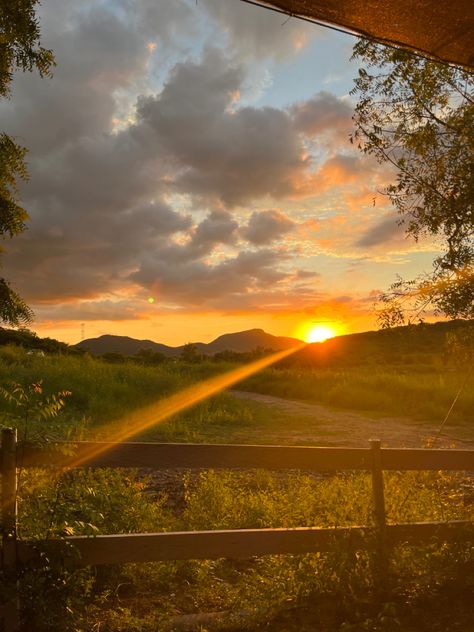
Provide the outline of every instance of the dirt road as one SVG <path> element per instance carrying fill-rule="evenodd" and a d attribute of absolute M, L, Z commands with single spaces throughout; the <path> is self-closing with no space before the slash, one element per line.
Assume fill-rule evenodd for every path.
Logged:
<path fill-rule="evenodd" d="M 233 390 L 229 393 L 240 399 L 254 401 L 262 405 L 279 410 L 288 415 L 287 431 L 294 443 L 307 443 L 359 447 L 365 447 L 370 439 L 376 438 L 381 439 L 384 445 L 390 447 L 428 447 L 440 425 L 398 417 L 372 417 L 359 413 L 335 409 L 322 405 L 295 401 L 257 393 Z M 454 427 L 448 426 L 443 434 L 436 440 L 435 447 L 456 447 L 466 449 L 474 448 L 474 439 Z M 306 423 L 292 423 L 292 417 L 307 417 Z M 275 437 L 276 442 L 281 434 L 281 423 Z"/>

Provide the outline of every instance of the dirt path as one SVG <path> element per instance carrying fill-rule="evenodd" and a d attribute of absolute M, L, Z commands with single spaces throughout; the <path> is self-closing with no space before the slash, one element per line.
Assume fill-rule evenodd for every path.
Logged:
<path fill-rule="evenodd" d="M 300 402 L 257 393 L 232 390 L 231 394 L 238 399 L 251 400 L 271 408 L 276 408 L 288 415 L 287 433 L 295 443 L 307 443 L 359 447 L 365 447 L 370 439 L 379 438 L 386 447 L 427 447 L 435 435 L 439 426 L 427 422 L 398 417 L 372 417 L 359 413 L 334 409 L 318 404 Z M 455 428 L 451 428 L 436 441 L 436 447 L 456 447 L 464 449 L 474 448 L 474 439 L 457 433 Z M 291 422 L 291 416 L 309 418 L 304 424 Z M 279 430 L 275 435 L 275 441 L 281 432 L 281 424 Z"/>

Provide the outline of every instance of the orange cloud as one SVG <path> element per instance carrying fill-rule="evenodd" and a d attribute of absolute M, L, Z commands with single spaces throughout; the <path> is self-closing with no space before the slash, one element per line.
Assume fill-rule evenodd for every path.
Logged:
<path fill-rule="evenodd" d="M 316 171 L 310 172 L 300 172 L 292 180 L 294 192 L 291 198 L 300 198 L 316 196 L 334 189 L 340 188 L 363 183 L 367 188 L 367 182 L 373 177 L 375 165 L 370 161 L 365 160 L 355 155 L 339 154 L 330 158 L 319 167 Z"/>

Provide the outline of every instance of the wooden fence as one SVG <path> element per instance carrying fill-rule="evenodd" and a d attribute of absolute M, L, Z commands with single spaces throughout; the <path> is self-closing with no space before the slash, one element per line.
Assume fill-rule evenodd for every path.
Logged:
<path fill-rule="evenodd" d="M 149 468 L 157 469 L 188 468 L 264 468 L 274 470 L 296 469 L 326 472 L 349 470 L 371 471 L 375 525 L 345 528 L 243 529 L 220 531 L 179 532 L 68 537 L 63 540 L 49 540 L 47 544 L 59 547 L 72 544 L 75 554 L 65 557 L 65 564 L 79 566 L 134 562 L 225 558 L 242 558 L 260 555 L 283 553 L 295 554 L 331 550 L 341 545 L 360 549 L 377 546 L 382 564 L 386 547 L 402 543 L 426 541 L 434 537 L 444 540 L 474 540 L 474 524 L 469 521 L 433 522 L 401 524 L 386 524 L 383 476 L 383 470 L 451 470 L 474 471 L 474 450 L 382 449 L 379 440 L 371 441 L 369 448 L 345 448 L 282 446 L 129 443 L 117 444 L 90 442 L 74 443 L 74 457 L 66 456 L 59 446 L 47 449 L 18 448 L 14 429 L 3 429 L 2 434 L 1 454 L 2 548 L 2 569 L 10 589 L 9 601 L 0 609 L 4 632 L 15 632 L 19 625 L 18 572 L 22 565 L 35 560 L 38 544 L 17 539 L 17 467 L 76 467 L 80 464 L 90 467 Z"/>

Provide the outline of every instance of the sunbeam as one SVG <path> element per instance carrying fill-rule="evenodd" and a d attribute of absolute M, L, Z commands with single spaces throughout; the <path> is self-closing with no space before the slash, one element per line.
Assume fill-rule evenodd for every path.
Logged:
<path fill-rule="evenodd" d="M 108 428 L 107 445 L 97 447 L 70 461 L 67 467 L 77 467 L 83 465 L 109 450 L 115 445 L 121 443 L 166 420 L 172 416 L 225 389 L 290 355 L 302 349 L 307 343 L 302 343 L 297 346 L 286 350 L 280 351 L 233 370 L 197 383 L 177 393 L 132 413 L 121 419 L 111 423 Z"/>

